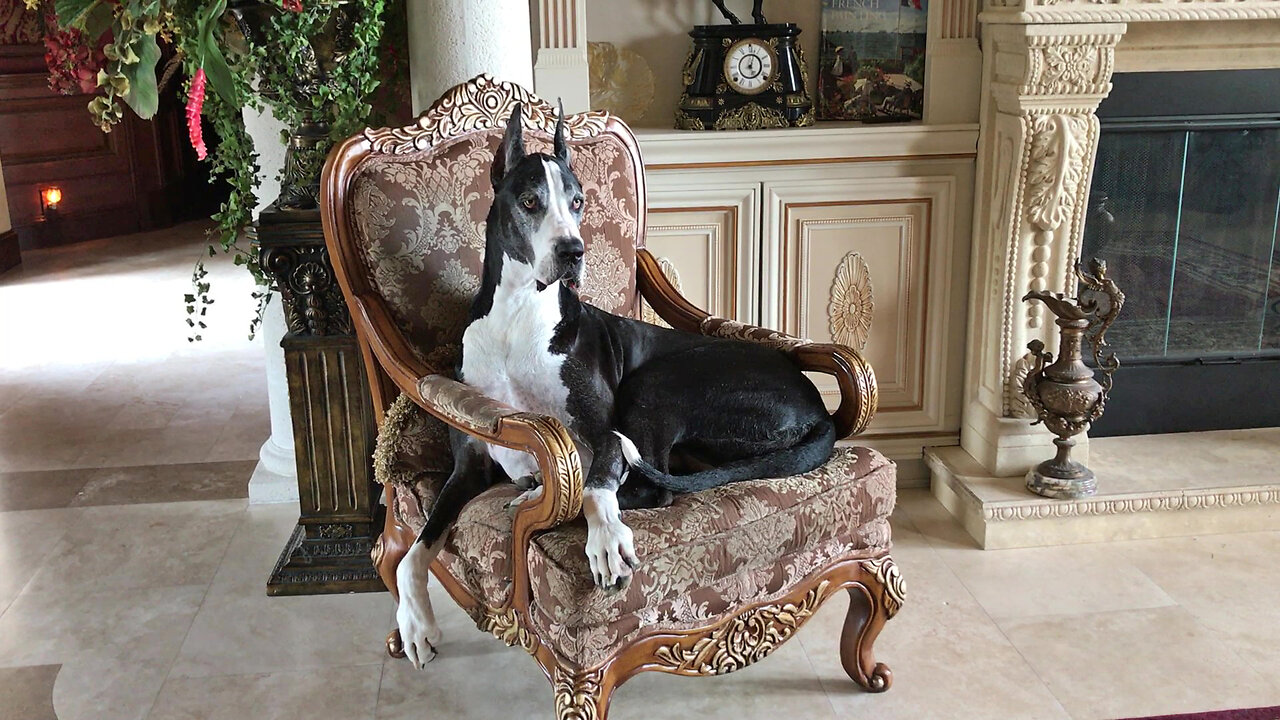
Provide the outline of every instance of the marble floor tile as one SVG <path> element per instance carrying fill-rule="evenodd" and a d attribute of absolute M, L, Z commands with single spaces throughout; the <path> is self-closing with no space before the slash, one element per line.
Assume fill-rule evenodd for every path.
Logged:
<path fill-rule="evenodd" d="M 59 720 L 145 720 L 168 674 L 169 660 L 125 661 L 89 656 L 66 661 L 62 666 L 53 692 L 53 703 Z"/>
<path fill-rule="evenodd" d="M 129 589 L 183 585 L 206 585 L 211 581 L 221 562 L 231 537 L 242 518 L 247 500 L 225 500 L 200 503 L 156 503 L 85 508 L 78 522 L 64 535 L 27 586 L 27 592 L 73 593 L 88 587 L 99 589 Z"/>
<path fill-rule="evenodd" d="M 88 480 L 88 471 L 81 469 L 66 470 L 0 472 L 0 512 L 61 508 L 69 506 Z"/>
<path fill-rule="evenodd" d="M 245 498 L 248 493 L 248 482 L 257 464 L 256 460 L 202 463 L 190 463 L 95 469 L 86 473 L 87 480 L 70 504 L 76 506 L 114 505 L 140 503 L 157 503 Z"/>
<path fill-rule="evenodd" d="M 298 597 L 267 597 L 263 588 L 251 595 L 210 592 L 197 614 L 172 670 L 171 677 L 203 677 L 231 674 L 284 672 L 346 665 L 379 663 L 385 656 L 384 637 L 392 626 L 392 604 L 387 593 L 376 593 Z"/>
<path fill-rule="evenodd" d="M 53 702 L 54 684 L 60 668 L 56 664 L 9 668 L 0 668 L 0 720 L 61 720 L 55 712 Z"/>
<path fill-rule="evenodd" d="M 18 596 L 0 618 L 0 667 L 62 663 L 78 660 L 124 663 L 170 662 L 177 652 L 206 592 L 203 586 L 166 587 L 131 590 L 96 591 L 90 585 L 72 593 L 41 593 L 25 592 Z"/>
<path fill-rule="evenodd" d="M 1083 614 L 1174 605 L 1175 601 L 1138 569 L 1120 557 L 1111 547 L 1094 545 L 981 551 L 977 550 L 945 552 L 939 555 L 989 615 L 996 620 L 1044 615 Z"/>
<path fill-rule="evenodd" d="M 1032 666 L 1073 718 L 1080 720 L 1134 717 L 1275 705 L 1280 698 L 1266 679 L 1230 648 L 1225 647 L 1218 636 L 1180 606 L 1083 615 L 1009 620 L 1001 625 L 1007 637 Z"/>
<path fill-rule="evenodd" d="M 193 678 L 170 678 L 164 685 L 149 715 L 149 720 L 285 720 L 373 720 L 382 672 L 382 662 L 369 665 L 322 668 L 303 671 Z M 436 714 L 435 708 L 419 708 L 417 718 L 447 716 Z"/>
<path fill-rule="evenodd" d="M 11 601 L 16 598 L 54 550 L 62 538 L 81 516 L 81 510 L 38 510 L 18 512 L 0 512 L 0 618 Z"/>
<path fill-rule="evenodd" d="M 279 503 L 278 504 L 252 505 L 248 507 L 227 548 L 221 564 L 212 580 L 210 594 L 250 597 L 265 593 L 267 581 L 299 518 L 299 509 L 297 503 Z M 385 600 L 389 606 L 391 602 L 388 596 Z"/>
<path fill-rule="evenodd" d="M 1270 532 L 1169 539 L 1120 544 L 1116 550 L 1157 583 L 1201 624 L 1218 634 L 1225 645 L 1246 660 L 1263 676 L 1272 679 L 1276 692 L 1280 695 L 1280 533 Z"/>
<path fill-rule="evenodd" d="M 902 610 L 886 624 L 874 647 L 877 661 L 887 664 L 895 675 L 891 689 L 881 694 L 866 693 L 849 678 L 839 663 L 839 643 L 849 601 L 842 597 L 833 598 L 797 633 L 839 718 L 877 718 L 906 720 L 979 718 L 1060 719 L 1069 717 L 1036 674 L 940 558 L 924 553 L 896 557 L 906 585 L 907 597 Z"/>

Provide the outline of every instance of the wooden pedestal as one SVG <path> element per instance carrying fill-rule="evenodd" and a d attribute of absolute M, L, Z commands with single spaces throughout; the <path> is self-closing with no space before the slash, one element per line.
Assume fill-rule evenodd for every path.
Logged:
<path fill-rule="evenodd" d="M 385 589 L 369 556 L 382 522 L 371 459 L 375 436 L 369 391 L 356 339 L 328 258 L 318 214 L 314 211 L 280 211 L 272 208 L 262 212 L 257 229 L 261 265 L 270 275 L 283 303 L 288 331 L 283 341 L 296 450 L 301 518 L 268 581 L 268 595 L 294 595 L 381 591 Z"/>

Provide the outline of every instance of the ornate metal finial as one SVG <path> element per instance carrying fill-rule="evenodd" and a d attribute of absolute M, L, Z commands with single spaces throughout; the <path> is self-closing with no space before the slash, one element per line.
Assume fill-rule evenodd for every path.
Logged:
<path fill-rule="evenodd" d="M 1076 274 L 1083 288 L 1076 299 L 1063 294 L 1032 290 L 1022 299 L 1042 301 L 1056 317 L 1060 332 L 1060 350 L 1056 362 L 1039 339 L 1027 344 L 1036 363 L 1024 380 L 1022 389 L 1040 421 L 1056 436 L 1054 442 L 1058 449 L 1056 457 L 1042 463 L 1027 474 L 1027 488 L 1045 497 L 1074 498 L 1092 495 L 1096 490 L 1096 477 L 1091 470 L 1070 458 L 1070 450 L 1076 444 L 1072 438 L 1101 416 L 1112 384 L 1112 376 L 1120 364 L 1113 351 L 1104 355 L 1106 346 L 1105 333 L 1118 315 L 1124 302 L 1124 295 L 1107 275 L 1107 263 L 1095 258 L 1089 262 L 1089 273 L 1077 267 Z M 1092 344 L 1094 362 L 1103 373 L 1101 384 L 1094 377 L 1094 372 L 1083 363 L 1081 351 L 1082 339 L 1087 337 Z"/>

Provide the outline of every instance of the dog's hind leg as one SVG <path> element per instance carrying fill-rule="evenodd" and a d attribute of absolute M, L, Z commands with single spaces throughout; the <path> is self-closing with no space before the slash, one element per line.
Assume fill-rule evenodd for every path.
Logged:
<path fill-rule="evenodd" d="M 587 521 L 588 531 L 586 550 L 594 582 L 601 588 L 613 591 L 622 590 L 630 581 L 632 568 L 638 566 L 631 529 L 622 522 L 617 492 L 622 483 L 626 465 L 618 437 L 610 432 L 594 448 L 594 453 L 586 481 L 583 502 L 583 513 Z"/>
<path fill-rule="evenodd" d="M 416 668 L 422 668 L 435 657 L 441 634 L 435 619 L 428 591 L 429 569 L 443 547 L 447 534 L 465 505 L 489 485 L 487 449 L 484 443 L 451 428 L 450 434 L 454 457 L 454 469 L 432 504 L 424 529 L 397 568 L 396 576 L 399 592 L 396 620 L 405 654 Z"/>

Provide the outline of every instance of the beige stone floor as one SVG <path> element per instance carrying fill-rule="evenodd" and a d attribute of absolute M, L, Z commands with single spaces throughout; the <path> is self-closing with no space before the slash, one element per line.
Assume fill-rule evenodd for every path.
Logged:
<path fill-rule="evenodd" d="M 267 430 L 258 348 L 244 340 L 231 291 L 218 307 L 227 317 L 203 347 L 186 345 L 179 303 L 198 226 L 174 236 L 135 236 L 127 253 L 103 245 L 83 255 L 64 251 L 32 258 L 21 275 L 0 275 L 0 720 L 227 719 L 550 718 L 550 687 L 526 655 L 481 633 L 436 589 L 436 607 L 446 634 L 440 657 L 422 674 L 384 656 L 381 640 L 392 623 L 393 607 L 385 594 L 266 598 L 264 582 L 297 516 L 288 506 L 246 506 L 233 463 L 248 467 Z M 1280 532 L 983 552 L 925 490 L 902 491 L 893 521 L 896 555 L 908 585 L 908 603 L 881 635 L 876 654 L 894 670 L 894 687 L 882 696 L 863 693 L 841 672 L 837 648 L 845 601 L 830 601 L 779 653 L 727 678 L 697 680 L 645 674 L 619 689 L 610 716 L 616 720 L 664 718 L 1110 718 L 1280 704 Z M 222 268 L 215 278 L 234 288 L 239 276 Z"/>

